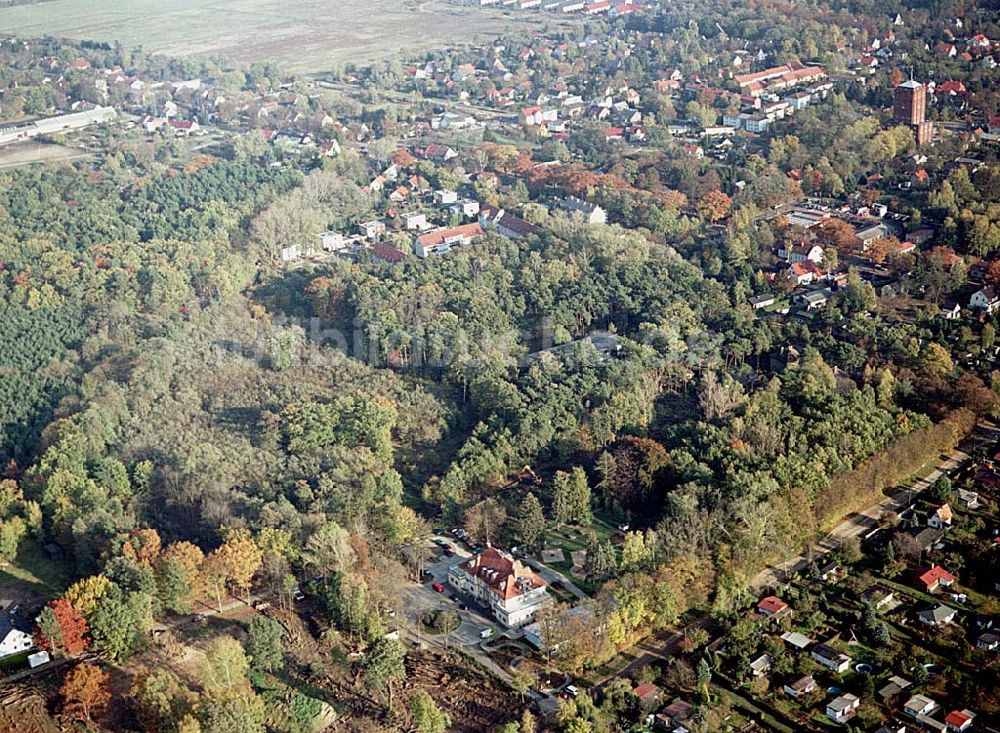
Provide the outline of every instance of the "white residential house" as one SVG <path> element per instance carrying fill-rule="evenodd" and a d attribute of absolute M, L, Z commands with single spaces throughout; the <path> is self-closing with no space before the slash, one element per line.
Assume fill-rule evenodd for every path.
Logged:
<path fill-rule="evenodd" d="M 802 242 L 791 247 L 783 246 L 779 247 L 778 252 L 779 257 L 785 259 L 790 263 L 809 261 L 819 264 L 822 262 L 824 253 L 823 248 L 816 244 L 808 242 Z"/>
<path fill-rule="evenodd" d="M 976 647 L 979 649 L 987 651 L 995 651 L 1000 650 L 1000 634 L 988 631 L 983 633 L 977 638 Z"/>
<path fill-rule="evenodd" d="M 745 123 L 743 115 L 736 113 L 727 113 L 729 112 L 723 114 L 723 126 L 730 127 L 736 130 L 743 128 Z"/>
<path fill-rule="evenodd" d="M 825 644 L 817 644 L 810 653 L 810 657 L 822 666 L 830 670 L 840 673 L 848 670 L 852 661 L 850 657 L 840 652 Z"/>
<path fill-rule="evenodd" d="M 458 196 L 457 192 L 447 189 L 442 189 L 434 192 L 434 203 L 438 205 L 449 205 L 458 201 Z"/>
<path fill-rule="evenodd" d="M 950 302 L 940 307 L 940 316 L 946 320 L 957 320 L 961 315 L 962 306 L 957 302 Z"/>
<path fill-rule="evenodd" d="M 767 131 L 769 126 L 769 120 L 767 116 L 758 114 L 749 117 L 746 121 L 746 128 L 749 132 L 758 133 L 762 133 Z"/>
<path fill-rule="evenodd" d="M 378 220 L 367 221 L 358 225 L 360 234 L 367 239 L 373 239 L 384 234 L 385 234 L 386 228 L 384 221 Z"/>
<path fill-rule="evenodd" d="M 349 239 L 339 232 L 330 231 L 319 234 L 321 250 L 329 252 L 335 252 L 345 249 L 349 243 Z"/>
<path fill-rule="evenodd" d="M 922 623 L 929 626 L 938 626 L 952 623 L 957 615 L 957 611 L 943 604 L 939 604 L 935 606 L 919 612 L 918 615 L 918 620 Z"/>
<path fill-rule="evenodd" d="M 955 495 L 959 503 L 966 509 L 977 509 L 980 505 L 980 495 L 976 492 L 961 488 L 955 490 Z"/>
<path fill-rule="evenodd" d="M 415 211 L 403 213 L 401 217 L 404 228 L 409 231 L 417 230 L 422 231 L 430 226 L 427 221 L 426 216 L 423 212 Z"/>
<path fill-rule="evenodd" d="M 530 622 L 536 613 L 546 605 L 549 599 L 545 581 L 529 568 L 508 554 L 490 546 L 462 562 L 449 568 L 448 583 L 455 589 L 472 597 L 489 608 L 494 617 L 506 627 L 520 627 Z"/>
<path fill-rule="evenodd" d="M 976 715 L 974 712 L 968 709 L 961 710 L 953 710 L 944 718 L 944 722 L 947 726 L 947 730 L 953 733 L 963 733 L 971 728 Z"/>
<path fill-rule="evenodd" d="M 457 227 L 436 229 L 416 237 L 413 244 L 414 253 L 421 258 L 425 258 L 429 255 L 436 254 L 445 254 L 451 251 L 454 247 L 468 245 L 474 240 L 483 236 L 485 232 L 478 222 Z"/>
<path fill-rule="evenodd" d="M 790 697 L 796 699 L 804 695 L 810 694 L 818 689 L 818 685 L 815 679 L 810 675 L 805 675 L 783 686 L 784 693 Z"/>
<path fill-rule="evenodd" d="M 603 208 L 596 204 L 591 203 L 574 196 L 571 196 L 558 202 L 559 208 L 572 214 L 581 216 L 588 224 L 607 224 L 607 219 L 606 213 Z"/>
<path fill-rule="evenodd" d="M 465 218 L 469 218 L 477 216 L 480 210 L 480 204 L 477 200 L 471 199 L 463 199 L 452 204 L 449 208 L 452 214 Z"/>
<path fill-rule="evenodd" d="M 3 614 L 0 618 L 0 658 L 22 653 L 33 649 L 35 645 L 30 625 L 19 615 Z"/>
<path fill-rule="evenodd" d="M 927 716 L 932 714 L 940 708 L 939 704 L 927 696 L 918 694 L 913 696 L 903 705 L 903 712 L 908 715 L 914 718 L 921 716 Z"/>
<path fill-rule="evenodd" d="M 768 653 L 764 652 L 759 654 L 750 661 L 750 669 L 754 677 L 763 677 L 768 675 L 772 668 L 772 658 Z"/>
<path fill-rule="evenodd" d="M 970 307 L 984 311 L 987 313 L 992 313 L 998 308 L 1000 308 L 1000 296 L 993 287 L 987 286 L 976 291 L 970 298 Z"/>
<path fill-rule="evenodd" d="M 826 707 L 826 715 L 835 722 L 842 724 L 847 722 L 855 716 L 860 705 L 860 699 L 856 696 L 850 693 L 846 693 L 835 698 L 828 703 Z"/>

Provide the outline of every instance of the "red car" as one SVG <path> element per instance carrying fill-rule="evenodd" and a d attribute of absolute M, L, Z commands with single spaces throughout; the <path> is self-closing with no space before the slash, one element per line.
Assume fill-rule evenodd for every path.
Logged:
<path fill-rule="evenodd" d="M 432 587 L 435 591 L 440 593 L 444 593 L 445 589 L 442 583 L 438 582 L 432 583 Z"/>

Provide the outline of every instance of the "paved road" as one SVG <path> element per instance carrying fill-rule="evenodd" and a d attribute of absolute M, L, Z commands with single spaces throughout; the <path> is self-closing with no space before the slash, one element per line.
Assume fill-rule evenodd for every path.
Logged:
<path fill-rule="evenodd" d="M 907 488 L 883 499 L 867 509 L 849 517 L 826 536 L 812 545 L 811 551 L 790 558 L 779 565 L 766 569 L 754 577 L 750 584 L 750 592 L 757 595 L 781 585 L 790 573 L 808 569 L 814 560 L 839 547 L 846 539 L 862 536 L 879 526 L 881 518 L 887 513 L 899 513 L 905 509 L 943 474 L 950 473 L 970 459 L 970 453 L 975 447 L 996 442 L 1000 434 L 994 425 L 980 425 L 970 440 L 963 444 L 965 449 L 955 449 L 925 476 L 916 480 Z"/>

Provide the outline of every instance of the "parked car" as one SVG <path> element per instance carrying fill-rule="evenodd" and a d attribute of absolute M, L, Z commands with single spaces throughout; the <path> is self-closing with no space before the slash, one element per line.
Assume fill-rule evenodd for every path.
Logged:
<path fill-rule="evenodd" d="M 437 592 L 440 593 L 444 593 L 445 589 L 443 584 L 439 582 L 434 582 L 431 587 Z"/>
<path fill-rule="evenodd" d="M 490 638 L 493 634 L 493 628 L 485 628 L 480 632 L 480 636 L 482 639 L 486 639 Z"/>

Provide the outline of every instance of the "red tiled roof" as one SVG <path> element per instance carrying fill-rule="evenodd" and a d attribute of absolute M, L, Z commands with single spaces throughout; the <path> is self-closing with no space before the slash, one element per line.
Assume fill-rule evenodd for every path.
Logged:
<path fill-rule="evenodd" d="M 531 589 L 545 586 L 545 582 L 529 568 L 505 553 L 491 547 L 487 548 L 460 564 L 460 568 L 465 572 L 476 577 L 488 587 L 495 594 L 506 600 L 523 594 L 526 588 Z"/>
<path fill-rule="evenodd" d="M 757 606 L 758 610 L 767 613 L 773 614 L 778 613 L 788 608 L 788 604 L 775 596 L 768 596 L 760 600 Z"/>
<path fill-rule="evenodd" d="M 955 576 L 940 566 L 934 566 L 918 576 L 919 580 L 928 587 L 930 587 L 937 583 L 942 581 L 948 583 L 955 581 Z"/>
<path fill-rule="evenodd" d="M 470 238 L 484 235 L 484 232 L 479 223 L 472 223 L 448 229 L 441 229 L 429 232 L 418 237 L 417 240 L 419 244 L 426 247 L 439 245 L 444 243 L 448 239 L 455 237 L 466 237 Z"/>
<path fill-rule="evenodd" d="M 645 697 L 648 695 L 658 693 L 659 689 L 655 684 L 649 683 L 645 683 L 638 686 L 634 690 L 634 694 L 640 699 Z"/>
<path fill-rule="evenodd" d="M 943 82 L 937 86 L 935 91 L 939 94 L 946 93 L 952 93 L 958 95 L 966 93 L 966 86 L 960 81 L 948 80 Z"/>
<path fill-rule="evenodd" d="M 944 718 L 944 722 L 949 725 L 960 728 L 971 720 L 972 720 L 972 717 L 961 711 L 952 711 Z"/>
<path fill-rule="evenodd" d="M 792 272 L 797 276 L 801 276 L 810 273 L 819 274 L 820 270 L 814 262 L 807 260 L 808 261 L 797 262 L 791 265 Z"/>
<path fill-rule="evenodd" d="M 383 243 L 376 243 L 372 249 L 373 253 L 380 259 L 387 262 L 394 263 L 400 262 L 406 258 L 406 254 L 399 250 Z"/>

